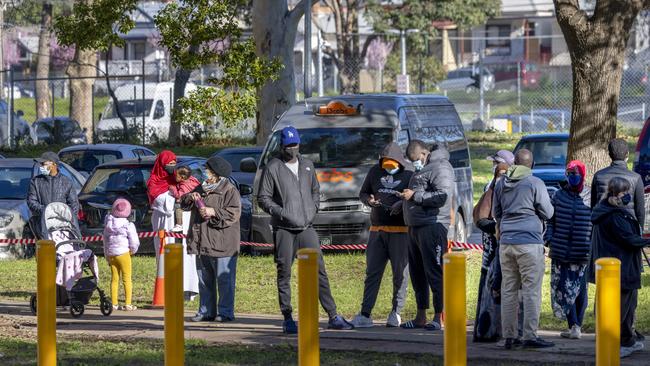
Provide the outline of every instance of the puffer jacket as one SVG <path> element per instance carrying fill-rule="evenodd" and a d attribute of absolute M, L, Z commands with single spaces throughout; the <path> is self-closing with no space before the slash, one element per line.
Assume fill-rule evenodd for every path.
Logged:
<path fill-rule="evenodd" d="M 187 211 L 191 210 L 190 227 L 187 240 L 187 253 L 201 255 L 212 257 L 230 257 L 238 254 L 240 249 L 240 229 L 241 207 L 241 198 L 237 189 L 230 181 L 224 179 L 213 192 L 205 192 L 201 184 L 192 192 L 181 197 L 181 208 Z M 206 221 L 202 218 L 191 196 L 193 192 L 200 193 L 206 206 L 215 209 L 215 215 Z"/>
<path fill-rule="evenodd" d="M 550 254 L 550 258 L 564 263 L 585 264 L 589 263 L 591 244 L 591 236 L 592 230 L 590 200 L 590 189 L 586 187 L 579 193 L 571 191 L 565 182 L 562 188 L 556 192 L 551 200 L 554 210 L 554 216 L 547 223 L 547 229 L 545 235 L 545 241 L 549 244 Z"/>
<path fill-rule="evenodd" d="M 641 288 L 641 274 L 642 270 L 641 251 L 644 247 L 650 245 L 650 240 L 642 237 L 639 224 L 635 217 L 626 209 L 610 205 L 605 198 L 594 208 L 592 214 L 593 231 L 592 244 L 592 252 L 589 275 L 589 281 L 595 284 L 595 261 L 600 258 L 609 257 L 618 258 L 621 262 L 621 288 L 625 290 L 632 290 Z"/>
<path fill-rule="evenodd" d="M 448 226 L 451 220 L 452 201 L 456 195 L 455 177 L 455 173 L 452 166 L 449 161 L 450 155 L 448 151 L 442 147 L 430 153 L 426 166 L 421 170 L 412 176 L 408 187 L 415 192 L 412 199 L 405 203 L 404 212 L 404 218 L 407 226 L 414 227 L 429 225 L 439 223 Z"/>
<path fill-rule="evenodd" d="M 275 228 L 300 231 L 311 227 L 320 204 L 320 187 L 313 164 L 310 160 L 299 157 L 298 179 L 280 158 L 274 158 L 269 161 L 263 171 L 257 198 L 260 207 L 271 216 L 271 225 Z"/>
<path fill-rule="evenodd" d="M 137 253 L 140 243 L 135 225 L 126 218 L 118 218 L 108 213 L 105 220 L 105 226 L 103 234 L 104 255 L 113 257 L 124 254 L 130 251 L 133 254 Z"/>
<path fill-rule="evenodd" d="M 402 151 L 399 146 L 393 142 L 386 147 L 381 155 L 379 164 L 373 166 L 367 175 L 360 190 L 359 198 L 367 206 L 371 195 L 381 202 L 379 207 L 372 207 L 371 214 L 371 221 L 372 225 L 383 226 L 405 226 L 403 215 L 401 209 L 397 214 L 391 215 L 391 206 L 402 199 L 397 194 L 402 192 L 408 186 L 410 179 L 413 174 L 411 164 L 407 162 Z M 392 175 L 386 172 L 381 166 L 381 161 L 386 158 L 392 159 L 400 163 L 401 167 L 399 172 Z"/>
<path fill-rule="evenodd" d="M 28 193 L 27 204 L 31 212 L 30 223 L 31 228 L 35 231 L 34 234 L 38 239 L 44 238 L 47 231 L 42 223 L 41 216 L 46 206 L 51 203 L 56 202 L 61 202 L 67 204 L 72 211 L 75 221 L 75 225 L 79 225 L 76 220 L 79 209 L 79 203 L 77 193 L 70 179 L 60 173 L 55 176 L 38 175 L 31 180 Z"/>

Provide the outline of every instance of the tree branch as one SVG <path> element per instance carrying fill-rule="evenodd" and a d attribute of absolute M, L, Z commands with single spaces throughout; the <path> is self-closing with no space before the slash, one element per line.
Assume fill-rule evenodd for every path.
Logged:
<path fill-rule="evenodd" d="M 287 17 L 290 25 L 292 28 L 297 27 L 298 23 L 304 14 L 305 6 L 307 0 L 302 0 L 290 11 L 288 11 Z M 312 7 L 314 6 L 317 1 L 318 0 L 312 0 Z"/>

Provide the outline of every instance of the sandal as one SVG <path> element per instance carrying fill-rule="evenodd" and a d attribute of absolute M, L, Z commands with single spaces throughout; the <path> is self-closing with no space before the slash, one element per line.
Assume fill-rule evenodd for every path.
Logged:
<path fill-rule="evenodd" d="M 429 331 L 438 331 L 442 329 L 440 323 L 433 321 L 431 321 L 431 322 L 425 325 L 424 328 Z"/>
<path fill-rule="evenodd" d="M 412 320 L 410 320 L 406 322 L 401 324 L 400 327 L 403 329 L 420 329 L 425 328 L 426 324 L 425 326 L 420 325 L 416 323 Z"/>

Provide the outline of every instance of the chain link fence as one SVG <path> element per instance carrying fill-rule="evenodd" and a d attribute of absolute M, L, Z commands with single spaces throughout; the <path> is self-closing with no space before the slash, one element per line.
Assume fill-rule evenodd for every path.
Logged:
<path fill-rule="evenodd" d="M 572 81 L 571 60 L 562 35 L 507 37 L 471 36 L 467 37 L 442 35 L 434 39 L 428 39 L 417 33 L 395 34 L 357 34 L 346 37 L 322 33 L 314 45 L 312 72 L 313 95 L 333 95 L 351 93 L 433 93 L 447 96 L 455 105 L 464 124 L 469 128 L 499 130 L 512 133 L 521 132 L 567 131 L 570 127 L 572 98 Z M 650 67 L 650 50 L 640 50 L 630 46 L 627 51 L 622 79 L 618 113 L 618 120 L 627 127 L 642 128 L 650 103 L 650 85 L 648 75 Z M 297 99 L 303 98 L 303 66 L 302 39 L 294 47 Z"/>

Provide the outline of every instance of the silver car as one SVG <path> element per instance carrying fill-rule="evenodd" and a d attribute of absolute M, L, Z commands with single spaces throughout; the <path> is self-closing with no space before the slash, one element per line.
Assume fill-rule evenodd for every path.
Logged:
<path fill-rule="evenodd" d="M 473 68 L 462 68 L 451 71 L 447 74 L 447 79 L 442 81 L 438 85 L 439 89 L 444 90 L 464 90 L 467 92 L 472 92 L 477 91 L 477 87 L 474 85 L 475 83 L 474 75 L 478 75 L 478 68 Z M 495 82 L 494 76 L 487 68 L 483 68 L 482 84 L 484 91 L 494 90 Z"/>

